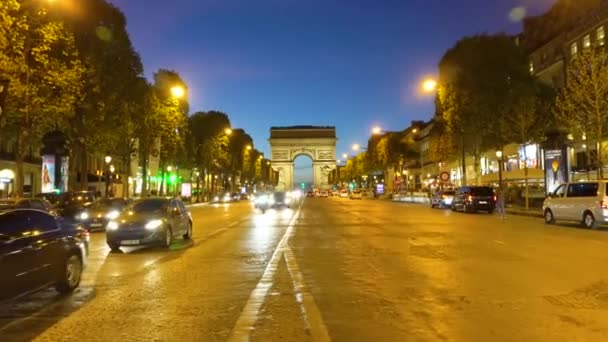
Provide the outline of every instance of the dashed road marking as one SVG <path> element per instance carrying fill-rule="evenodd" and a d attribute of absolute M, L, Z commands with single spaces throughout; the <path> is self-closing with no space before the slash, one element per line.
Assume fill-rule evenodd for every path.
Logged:
<path fill-rule="evenodd" d="M 492 241 L 498 244 L 505 245 L 506 245 L 506 243 L 502 241 L 498 240 L 494 240 Z"/>

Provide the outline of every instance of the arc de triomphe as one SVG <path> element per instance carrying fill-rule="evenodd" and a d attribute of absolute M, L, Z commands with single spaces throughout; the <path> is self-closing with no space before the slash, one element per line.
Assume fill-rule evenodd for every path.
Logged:
<path fill-rule="evenodd" d="M 271 160 L 273 170 L 278 172 L 279 176 L 278 183 L 278 188 L 284 190 L 290 190 L 294 188 L 294 161 L 296 157 L 303 154 L 309 156 L 313 162 L 313 185 L 317 188 L 325 188 L 329 186 L 328 181 L 328 176 L 332 170 L 336 168 L 336 145 L 337 139 L 334 126 L 290 126 L 288 127 L 272 127 L 270 130 L 270 137 L 269 141 L 271 150 Z"/>

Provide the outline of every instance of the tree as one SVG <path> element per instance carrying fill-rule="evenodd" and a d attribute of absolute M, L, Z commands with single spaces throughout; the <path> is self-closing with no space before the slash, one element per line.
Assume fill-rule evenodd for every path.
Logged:
<path fill-rule="evenodd" d="M 130 118 L 129 110 L 135 94 L 142 94 L 137 84 L 143 72 L 143 68 L 139 56 L 134 50 L 126 28 L 126 19 L 120 10 L 105 0 L 81 0 L 73 13 L 67 13 L 63 19 L 74 34 L 80 60 L 85 69 L 81 79 L 84 89 L 74 108 L 75 115 L 66 127 L 72 143 L 74 166 L 80 176 L 80 189 L 87 189 L 88 167 L 87 159 L 90 154 L 96 152 L 105 154 L 114 151 L 116 140 L 121 138 L 122 131 L 115 129 L 126 124 Z"/>
<path fill-rule="evenodd" d="M 566 86 L 557 97 L 556 104 L 556 116 L 559 122 L 567 128 L 576 136 L 586 138 L 588 145 L 594 146 L 597 151 L 595 163 L 598 169 L 598 177 L 603 179 L 603 172 L 604 160 L 603 156 L 605 147 L 603 140 L 607 132 L 608 118 L 608 52 L 602 47 L 584 49 L 579 55 L 572 59 L 567 69 L 567 79 Z"/>
<path fill-rule="evenodd" d="M 514 107 L 517 103 L 516 96 L 521 93 L 519 89 L 529 86 L 532 80 L 528 69 L 527 56 L 513 41 L 510 36 L 500 35 L 481 35 L 462 39 L 442 57 L 439 66 L 439 86 L 437 98 L 436 117 L 444 123 L 447 134 L 457 141 L 459 149 L 463 152 L 463 178 L 466 182 L 466 169 L 464 152 L 470 152 L 474 157 L 476 174 L 479 182 L 480 170 L 480 155 L 485 149 L 501 148 L 509 142 L 510 128 L 506 123 L 506 117 L 515 111 Z"/>
<path fill-rule="evenodd" d="M 42 136 L 73 115 L 73 108 L 82 90 L 81 77 L 84 71 L 75 46 L 74 36 L 53 13 L 34 2 L 29 2 L 26 7 L 20 1 L 9 0 L 1 2 L 0 9 L 0 77 L 10 80 L 10 87 L 2 117 L 5 139 L 15 142 L 16 179 L 15 190 L 17 198 L 23 193 L 24 175 L 23 164 L 26 156 L 39 147 Z"/>

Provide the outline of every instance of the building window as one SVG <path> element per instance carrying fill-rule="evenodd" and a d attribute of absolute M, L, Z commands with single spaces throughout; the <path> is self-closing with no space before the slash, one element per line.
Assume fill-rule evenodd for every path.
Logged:
<path fill-rule="evenodd" d="M 577 42 L 573 42 L 570 47 L 571 56 L 574 57 L 575 57 L 578 51 L 578 49 Z"/>
<path fill-rule="evenodd" d="M 530 61 L 529 64 L 529 70 L 532 75 L 534 72 L 534 65 L 533 61 Z"/>
<path fill-rule="evenodd" d="M 591 39 L 589 34 L 588 34 L 584 36 L 583 41 L 583 46 L 584 48 L 588 48 L 591 47 Z"/>
<path fill-rule="evenodd" d="M 605 35 L 604 26 L 600 26 L 598 29 L 597 27 L 596 36 L 598 44 L 598 45 L 603 46 L 605 42 Z"/>

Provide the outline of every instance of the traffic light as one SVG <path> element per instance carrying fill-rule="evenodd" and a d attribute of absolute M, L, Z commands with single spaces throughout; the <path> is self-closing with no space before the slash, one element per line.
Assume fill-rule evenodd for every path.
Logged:
<path fill-rule="evenodd" d="M 175 184 L 177 179 L 177 176 L 175 174 L 171 174 L 169 177 L 168 183 L 169 182 L 171 184 Z"/>
<path fill-rule="evenodd" d="M 301 189 L 304 190 L 306 186 L 306 185 L 303 181 L 301 184 Z"/>

